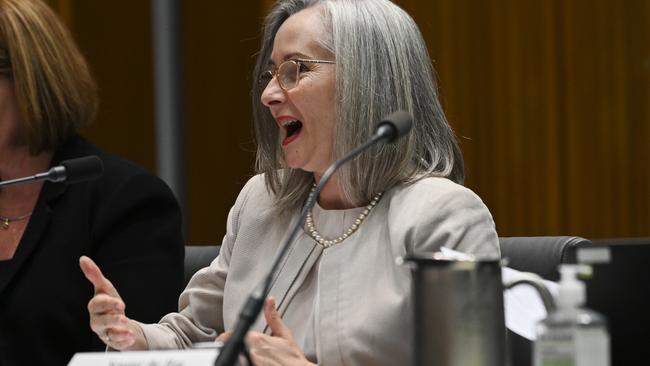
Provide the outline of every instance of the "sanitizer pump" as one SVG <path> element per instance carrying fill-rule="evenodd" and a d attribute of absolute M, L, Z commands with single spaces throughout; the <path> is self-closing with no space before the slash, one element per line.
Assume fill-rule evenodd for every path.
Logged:
<path fill-rule="evenodd" d="M 561 278 L 559 284 L 558 298 L 556 299 L 557 309 L 537 324 L 537 338 L 534 345 L 533 357 L 535 366 L 610 366 L 610 354 L 609 337 L 605 318 L 601 314 L 585 308 L 586 296 L 585 284 L 578 278 L 578 274 L 588 272 L 590 267 L 582 265 L 560 265 Z"/>

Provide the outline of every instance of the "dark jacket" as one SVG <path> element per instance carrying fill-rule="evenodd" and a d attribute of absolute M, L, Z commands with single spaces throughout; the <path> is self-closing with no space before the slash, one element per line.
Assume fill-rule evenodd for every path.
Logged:
<path fill-rule="evenodd" d="M 126 303 L 126 316 L 145 322 L 156 322 L 165 314 L 176 310 L 178 297 L 182 289 L 184 248 L 182 236 L 180 209 L 171 191 L 163 181 L 137 165 L 100 150 L 77 135 L 60 148 L 54 155 L 52 167 L 63 160 L 89 155 L 98 155 L 104 163 L 104 175 L 98 180 L 68 185 L 48 182 L 44 184 L 34 211 L 13 259 L 0 262 L 0 365 L 66 365 L 75 352 L 104 350 L 105 346 L 90 329 L 87 304 L 93 295 L 93 287 L 85 278 L 79 266 L 79 256 L 87 255 L 97 262 L 104 274 L 114 285 Z"/>

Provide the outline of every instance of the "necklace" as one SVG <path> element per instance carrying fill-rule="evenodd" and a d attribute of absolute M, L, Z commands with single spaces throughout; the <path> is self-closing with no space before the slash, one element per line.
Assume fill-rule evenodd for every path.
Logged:
<path fill-rule="evenodd" d="M 374 196 L 370 202 L 360 214 L 351 226 L 341 235 L 333 239 L 324 238 L 316 229 L 311 211 L 307 214 L 305 222 L 307 233 L 318 243 L 325 248 L 328 248 L 343 241 L 355 232 L 367 217 L 372 210 L 377 204 L 384 192 L 380 192 Z M 312 192 L 314 191 L 315 187 L 313 187 Z"/>
<path fill-rule="evenodd" d="M 30 211 L 29 213 L 22 215 L 14 217 L 8 217 L 0 216 L 0 226 L 3 230 L 7 230 L 9 229 L 9 225 L 11 222 L 20 221 L 26 219 L 32 215 L 33 211 Z"/>

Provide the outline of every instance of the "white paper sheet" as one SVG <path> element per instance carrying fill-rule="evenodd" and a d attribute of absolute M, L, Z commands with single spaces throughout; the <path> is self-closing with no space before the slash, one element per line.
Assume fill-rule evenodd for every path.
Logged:
<path fill-rule="evenodd" d="M 76 353 L 68 364 L 68 366 L 132 366 L 136 365 L 149 366 L 154 366 L 158 365 L 163 366 L 213 366 L 219 352 L 217 349 L 191 349 L 189 350 L 170 350 L 148 351 L 110 352 L 102 352 Z"/>
<path fill-rule="evenodd" d="M 527 284 L 520 284 L 504 292 L 504 302 L 506 326 L 515 333 L 530 340 L 536 339 L 536 324 L 541 320 L 546 317 L 547 313 L 540 296 L 537 291 L 531 286 Z M 504 283 L 509 282 L 521 276 L 522 272 L 506 267 L 502 267 L 502 278 Z M 558 284 L 552 281 L 542 280 L 553 296 L 557 298 L 558 290 Z"/>

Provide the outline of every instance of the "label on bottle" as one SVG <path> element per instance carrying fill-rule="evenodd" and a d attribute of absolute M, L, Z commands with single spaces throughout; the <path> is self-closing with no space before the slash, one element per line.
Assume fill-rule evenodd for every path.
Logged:
<path fill-rule="evenodd" d="M 540 334 L 534 350 L 535 354 L 535 366 L 609 366 L 609 342 L 608 335 L 605 329 L 597 327 L 589 328 L 558 327 L 556 328 L 546 328 L 544 333 Z"/>
<path fill-rule="evenodd" d="M 575 348 L 574 333 L 572 329 L 567 327 L 559 328 L 547 328 L 543 334 L 540 334 L 535 346 L 535 366 L 575 366 L 574 352 Z"/>
<path fill-rule="evenodd" d="M 594 327 L 592 328 L 579 328 L 576 334 L 575 340 L 576 354 L 576 366 L 609 366 L 609 336 L 605 329 L 600 327 Z"/>

